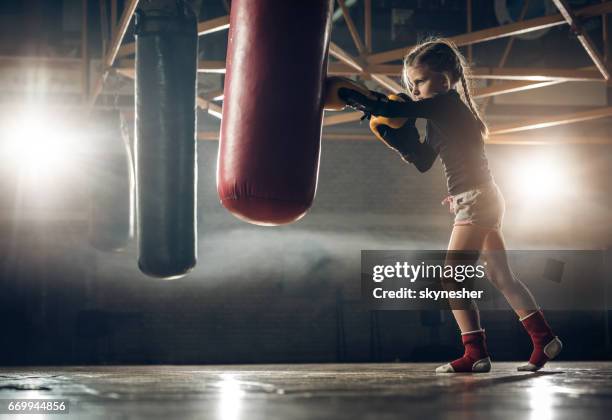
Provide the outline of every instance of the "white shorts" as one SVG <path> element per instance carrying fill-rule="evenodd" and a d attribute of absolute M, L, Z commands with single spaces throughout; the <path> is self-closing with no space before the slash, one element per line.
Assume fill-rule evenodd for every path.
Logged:
<path fill-rule="evenodd" d="M 499 230 L 501 229 L 503 218 L 505 211 L 505 201 L 499 188 L 494 181 L 490 181 L 475 188 L 446 198 L 443 202 L 450 201 L 450 211 L 455 214 L 454 225 L 472 225 Z"/>

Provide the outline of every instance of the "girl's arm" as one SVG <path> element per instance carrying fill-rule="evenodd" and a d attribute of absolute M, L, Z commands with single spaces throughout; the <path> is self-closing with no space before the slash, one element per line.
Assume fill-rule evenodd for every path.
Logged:
<path fill-rule="evenodd" d="M 423 99 L 418 101 L 399 102 L 391 101 L 381 108 L 381 112 L 384 112 L 386 117 L 395 117 L 424 118 L 430 120 L 441 120 L 451 111 L 453 103 L 452 93 L 442 93 L 430 98 Z"/>
<path fill-rule="evenodd" d="M 351 89 L 342 88 L 338 91 L 341 98 L 346 101 L 348 105 L 367 114 L 392 118 L 402 117 L 409 118 L 424 118 L 432 120 L 441 120 L 446 118 L 449 114 L 453 112 L 453 108 L 457 99 L 462 100 L 458 97 L 458 93 L 454 90 L 439 94 L 431 98 L 428 98 L 417 101 L 407 101 L 403 102 L 395 101 L 390 101 L 382 96 L 370 97 L 366 96 L 361 93 Z"/>
<path fill-rule="evenodd" d="M 429 144 L 426 137 L 425 143 L 421 143 L 418 131 L 413 122 L 407 124 L 399 129 L 392 129 L 384 125 L 379 126 L 379 132 L 389 146 L 398 152 L 404 161 L 414 164 L 417 169 L 423 173 L 430 169 L 439 153 Z"/>
<path fill-rule="evenodd" d="M 411 143 L 411 149 L 406 153 L 401 154 L 404 161 L 411 163 L 422 173 L 428 171 L 433 165 L 438 155 L 438 151 L 431 147 L 427 139 L 422 143 L 417 139 Z"/>

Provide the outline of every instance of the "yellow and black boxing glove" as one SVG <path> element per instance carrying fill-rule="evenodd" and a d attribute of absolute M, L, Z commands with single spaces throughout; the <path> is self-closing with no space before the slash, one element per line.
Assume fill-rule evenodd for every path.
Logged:
<path fill-rule="evenodd" d="M 349 89 L 360 93 L 367 97 L 371 97 L 371 91 L 361 84 L 345 77 L 332 76 L 327 78 L 325 82 L 325 89 L 324 110 L 329 111 L 342 111 L 348 104 L 345 99 L 343 99 L 339 93 L 340 89 Z"/>
<path fill-rule="evenodd" d="M 391 118 L 380 116 L 372 116 L 370 120 L 370 129 L 375 136 L 386 145 L 404 155 L 411 153 L 415 141 L 419 141 L 419 133 L 415 126 L 415 119 L 402 117 Z M 387 97 L 389 101 L 405 102 L 413 100 L 409 96 L 403 93 L 392 94 Z"/>
<path fill-rule="evenodd" d="M 380 140 L 386 143 L 385 139 L 383 135 L 386 131 L 387 128 L 398 129 L 402 128 L 409 118 L 392 118 L 380 116 L 372 116 L 370 120 L 370 129 L 375 136 Z M 411 99 L 403 94 L 392 94 L 388 96 L 388 101 L 404 102 Z"/>

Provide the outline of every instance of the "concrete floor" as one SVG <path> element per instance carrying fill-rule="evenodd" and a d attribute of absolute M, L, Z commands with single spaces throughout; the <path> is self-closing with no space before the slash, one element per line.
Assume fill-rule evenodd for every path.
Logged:
<path fill-rule="evenodd" d="M 70 415 L 27 416 L 27 418 L 130 419 L 216 419 L 227 420 L 250 419 L 375 419 L 416 418 L 420 420 L 439 419 L 531 419 L 535 420 L 564 419 L 610 419 L 612 408 L 612 363 L 590 362 L 571 363 L 560 362 L 549 364 L 544 372 L 534 374 L 515 372 L 518 363 L 495 363 L 492 373 L 454 375 L 433 373 L 434 363 L 269 365 L 195 366 L 113 366 L 0 368 L 0 400 L 15 398 L 62 398 L 71 400 Z M 26 416 L 5 415 L 0 418 L 26 418 Z"/>

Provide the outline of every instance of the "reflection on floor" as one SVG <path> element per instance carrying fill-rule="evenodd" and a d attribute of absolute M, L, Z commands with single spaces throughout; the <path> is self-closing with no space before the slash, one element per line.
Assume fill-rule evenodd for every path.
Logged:
<path fill-rule="evenodd" d="M 269 365 L 193 366 L 116 366 L 0 368 L 0 400 L 19 399 L 54 398 L 70 400 L 70 415 L 39 415 L 31 418 L 67 418 L 90 419 L 128 418 L 157 419 L 199 419 L 206 418 L 226 420 L 251 419 L 408 419 L 538 419 L 608 419 L 612 410 L 612 362 L 549 363 L 544 371 L 534 374 L 515 371 L 517 363 L 495 363 L 492 373 L 473 375 L 434 374 L 435 363 Z M 5 413 L 1 418 L 19 418 Z"/>

